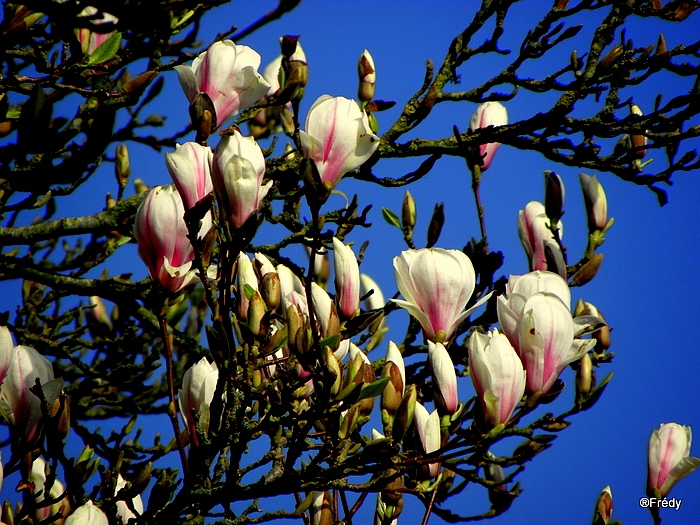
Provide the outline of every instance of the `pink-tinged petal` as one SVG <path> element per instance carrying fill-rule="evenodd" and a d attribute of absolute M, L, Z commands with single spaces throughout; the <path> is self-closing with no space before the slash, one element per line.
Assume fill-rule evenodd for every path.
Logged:
<path fill-rule="evenodd" d="M 5 326 L 0 326 L 0 385 L 2 384 L 14 355 L 14 341 L 9 329 Z"/>
<path fill-rule="evenodd" d="M 190 280 L 180 275 L 174 280 L 169 279 L 173 273 L 172 269 L 182 268 L 194 259 L 194 252 L 188 237 L 187 227 L 184 221 L 184 208 L 182 200 L 176 189 L 171 186 L 160 186 L 152 189 L 137 211 L 134 227 L 134 234 L 138 243 L 138 253 L 148 268 L 151 278 L 158 281 L 165 288 L 173 292 L 179 291 Z M 200 236 L 211 227 L 211 217 L 207 216 L 202 222 Z M 164 267 L 164 260 L 168 261 L 169 269 Z"/>
<path fill-rule="evenodd" d="M 440 421 L 438 412 L 435 409 L 432 413 L 428 413 L 427 409 L 421 404 L 417 402 L 415 405 L 415 410 L 414 414 L 416 427 L 422 444 L 427 455 L 441 448 Z M 438 462 L 429 464 L 430 474 L 433 477 L 437 476 L 440 464 Z"/>
<path fill-rule="evenodd" d="M 559 297 L 569 309 L 571 305 L 571 294 L 570 289 L 565 279 L 555 273 L 547 271 L 534 271 L 521 276 L 510 276 L 509 280 L 515 278 L 515 282 L 512 288 L 512 293 L 516 293 L 528 298 L 539 292 L 545 292 L 553 294 Z"/>
<path fill-rule="evenodd" d="M 197 79 L 191 66 L 185 65 L 179 65 L 174 67 L 178 75 L 178 79 L 185 94 L 189 101 L 192 102 L 199 92 L 199 89 Z"/>
<path fill-rule="evenodd" d="M 549 220 L 546 215 L 544 205 L 536 201 L 531 201 L 526 205 L 525 209 L 519 212 L 518 223 L 518 231 L 521 242 L 525 250 L 529 260 L 531 270 L 547 270 L 547 265 L 545 255 L 545 242 L 550 241 L 557 242 L 548 226 Z M 559 237 L 563 238 L 563 225 L 560 220 L 558 224 L 559 232 Z"/>
<path fill-rule="evenodd" d="M 324 338 L 328 335 L 329 322 L 332 311 L 332 300 L 326 291 L 313 281 L 311 291 L 311 296 L 316 319 L 321 327 L 321 333 Z"/>
<path fill-rule="evenodd" d="M 361 110 L 355 101 L 341 97 L 332 97 L 324 94 L 314 102 L 307 116 L 304 134 L 301 139 L 305 156 L 313 160 L 315 164 L 322 182 L 331 188 L 336 186 L 344 174 L 360 166 L 373 154 L 378 145 L 379 138 L 371 132 L 366 114 Z"/>
<path fill-rule="evenodd" d="M 212 180 L 210 172 L 213 154 L 210 148 L 193 142 L 189 142 L 182 145 L 177 144 L 175 152 L 166 153 L 166 166 L 181 196 L 186 209 L 190 209 L 200 200 L 213 190 Z"/>
<path fill-rule="evenodd" d="M 548 392 L 554 382 L 566 366 L 582 355 L 572 353 L 574 325 L 569 311 L 565 304 L 554 294 L 538 293 L 533 296 L 526 302 L 524 314 L 519 323 L 519 346 L 517 350 L 527 374 L 527 390 L 534 393 L 540 391 L 544 393 Z"/>
<path fill-rule="evenodd" d="M 498 102 L 493 102 L 489 101 L 480 105 L 470 119 L 470 129 L 474 131 L 478 129 L 490 126 L 503 126 L 508 124 L 508 117 L 506 108 Z M 483 160 L 482 170 L 488 169 L 500 144 L 500 143 L 492 143 L 482 144 L 479 146 L 481 155 Z"/>
<path fill-rule="evenodd" d="M 9 408 L 10 423 L 24 438 L 28 442 L 32 442 L 37 435 L 42 417 L 40 399 L 30 392 L 30 388 L 34 387 L 38 378 L 41 386 L 54 379 L 53 368 L 48 359 L 31 347 L 20 345 L 14 348 L 13 357 L 0 391 L 5 406 Z"/>
<path fill-rule="evenodd" d="M 681 479 L 694 471 L 700 463 L 700 459 L 690 456 L 690 448 L 692 440 L 692 432 L 690 427 L 680 425 L 676 423 L 661 424 L 659 429 L 653 431 L 649 441 L 648 452 L 648 470 L 647 491 L 650 496 L 665 497 L 676 483 Z"/>
<path fill-rule="evenodd" d="M 449 340 L 460 322 L 469 315 L 464 309 L 472 294 L 475 284 L 475 276 L 472 263 L 464 253 L 456 250 L 445 250 L 438 248 L 416 250 L 407 250 L 394 259 L 395 277 L 399 290 L 406 301 L 393 300 L 397 304 L 406 309 L 420 321 L 428 338 L 433 339 L 438 332 L 443 332 L 445 340 Z"/>
<path fill-rule="evenodd" d="M 200 92 L 205 93 L 210 97 L 215 107 L 219 126 L 230 117 L 236 114 L 242 109 L 253 104 L 265 95 L 270 86 L 257 71 L 260 64 L 260 56 L 248 46 L 237 46 L 228 39 L 215 43 L 193 60 L 192 66 L 178 66 L 177 70 L 181 85 L 190 102 Z"/>
<path fill-rule="evenodd" d="M 494 426 L 506 423 L 522 398 L 525 389 L 526 375 L 521 362 L 515 351 L 506 337 L 494 330 L 487 335 L 474 332 L 469 338 L 469 358 L 472 380 L 481 402 L 482 410 L 486 421 Z"/>
<path fill-rule="evenodd" d="M 437 388 L 444 402 L 445 408 L 449 413 L 454 413 L 457 409 L 459 402 L 456 372 L 454 365 L 444 345 L 440 343 L 435 344 L 428 340 L 428 357 Z"/>
<path fill-rule="evenodd" d="M 351 318 L 359 308 L 360 292 L 360 275 L 357 260 L 351 248 L 335 237 L 333 239 L 333 245 L 336 298 L 338 305 L 339 313 L 346 318 Z"/>

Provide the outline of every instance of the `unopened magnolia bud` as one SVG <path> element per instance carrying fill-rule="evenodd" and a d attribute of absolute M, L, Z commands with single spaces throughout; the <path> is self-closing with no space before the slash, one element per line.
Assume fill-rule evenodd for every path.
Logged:
<path fill-rule="evenodd" d="M 646 153 L 647 137 L 641 134 L 631 134 L 630 137 L 632 144 L 632 155 L 638 159 L 642 159 Z M 639 117 L 643 116 L 641 109 L 635 104 L 630 104 L 630 114 Z"/>
<path fill-rule="evenodd" d="M 556 9 L 563 10 L 564 10 L 567 8 L 568 4 L 568 0 L 556 0 L 555 3 L 555 5 Z"/>
<path fill-rule="evenodd" d="M 402 210 L 402 227 L 405 234 L 412 233 L 416 223 L 416 206 L 415 201 L 410 191 L 406 190 L 403 201 Z"/>
<path fill-rule="evenodd" d="M 547 169 L 544 173 L 545 177 L 545 211 L 548 218 L 556 224 L 563 214 L 563 207 L 565 195 L 565 190 L 563 182 L 559 175 Z"/>
<path fill-rule="evenodd" d="M 382 371 L 382 377 L 390 377 L 389 381 L 381 394 L 381 406 L 392 418 L 396 414 L 402 401 L 404 387 L 403 382 L 399 368 L 394 362 L 387 361 Z"/>
<path fill-rule="evenodd" d="M 592 361 L 588 353 L 586 352 L 579 361 L 579 364 L 576 375 L 576 402 L 581 403 L 588 395 L 592 389 L 593 383 Z"/>
<path fill-rule="evenodd" d="M 624 47 L 621 45 L 615 45 L 599 62 L 597 68 L 599 72 L 607 72 L 614 64 L 620 57 L 624 51 Z"/>
<path fill-rule="evenodd" d="M 664 57 L 668 56 L 669 52 L 668 51 L 666 42 L 663 33 L 660 32 L 655 53 L 656 56 L 660 57 Z"/>
<path fill-rule="evenodd" d="M 359 60 L 358 65 L 359 86 L 358 93 L 358 99 L 362 102 L 369 102 L 374 98 L 376 78 L 376 73 L 372 56 L 367 50 L 364 50 Z"/>
<path fill-rule="evenodd" d="M 589 282 L 594 278 L 601 266 L 604 254 L 598 253 L 592 256 L 579 270 L 574 276 L 570 283 L 570 287 L 582 286 Z"/>
<path fill-rule="evenodd" d="M 136 193 L 139 194 L 143 193 L 148 192 L 150 188 L 146 185 L 142 179 L 138 178 L 133 181 L 134 188 Z"/>
<path fill-rule="evenodd" d="M 438 242 L 445 219 L 444 212 L 444 203 L 440 203 L 435 205 L 434 211 L 429 226 L 427 236 L 427 242 L 426 247 L 431 248 Z"/>
<path fill-rule="evenodd" d="M 613 503 L 611 490 L 610 486 L 606 486 L 601 493 L 596 503 L 592 525 L 605 525 L 610 521 L 613 511 Z"/>
<path fill-rule="evenodd" d="M 603 188 L 596 176 L 589 176 L 583 173 L 579 173 L 579 178 L 583 192 L 585 208 L 587 213 L 589 234 L 597 230 L 603 230 L 607 224 L 607 199 Z"/>
<path fill-rule="evenodd" d="M 15 523 L 14 518 L 14 514 L 11 503 L 6 499 L 2 507 L 2 512 L 1 519 L 3 524 L 8 525 L 14 525 Z"/>
<path fill-rule="evenodd" d="M 280 280 L 278 274 L 275 272 L 269 272 L 264 275 L 260 285 L 260 291 L 263 299 L 269 310 L 275 310 L 279 305 L 281 301 L 281 293 Z"/>
<path fill-rule="evenodd" d="M 131 173 L 129 154 L 126 144 L 119 144 L 116 149 L 115 156 L 115 176 L 121 188 L 125 188 Z"/>
<path fill-rule="evenodd" d="M 392 428 L 392 436 L 395 442 L 399 442 L 403 440 L 407 430 L 411 425 L 413 423 L 417 398 L 417 393 L 416 386 L 412 384 L 408 386 L 401 403 L 397 411 Z"/>
<path fill-rule="evenodd" d="M 248 326 L 254 336 L 258 336 L 261 332 L 261 321 L 267 310 L 266 309 L 265 303 L 262 298 L 259 291 L 256 290 L 250 299 L 248 310 Z"/>

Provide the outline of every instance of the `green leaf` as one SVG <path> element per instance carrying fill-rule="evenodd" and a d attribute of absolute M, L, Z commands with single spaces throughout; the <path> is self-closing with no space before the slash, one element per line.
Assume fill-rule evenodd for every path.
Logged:
<path fill-rule="evenodd" d="M 320 346 L 322 349 L 327 346 L 332 349 L 336 349 L 340 342 L 340 334 L 336 334 L 328 337 L 320 341 Z"/>
<path fill-rule="evenodd" d="M 401 226 L 400 221 L 397 215 L 393 212 L 387 208 L 382 207 L 382 215 L 385 221 L 390 225 L 394 226 L 400 230 L 402 229 Z"/>
<path fill-rule="evenodd" d="M 92 65 L 103 63 L 115 57 L 120 48 L 122 36 L 120 32 L 114 32 L 108 39 L 95 49 L 95 51 L 88 57 L 87 64 Z"/>
<path fill-rule="evenodd" d="M 63 378 L 56 378 L 42 385 L 42 389 L 44 398 L 50 407 L 53 403 L 63 391 L 64 383 Z"/>
<path fill-rule="evenodd" d="M 390 379 L 390 377 L 384 377 L 362 388 L 358 401 L 364 399 L 379 396 L 382 392 Z"/>
<path fill-rule="evenodd" d="M 250 301 L 253 297 L 257 290 L 250 285 L 249 284 L 245 284 L 243 289 L 245 297 Z"/>

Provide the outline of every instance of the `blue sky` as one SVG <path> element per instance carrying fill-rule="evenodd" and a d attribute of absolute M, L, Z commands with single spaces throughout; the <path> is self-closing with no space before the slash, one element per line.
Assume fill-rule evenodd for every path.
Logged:
<path fill-rule="evenodd" d="M 561 433 L 553 446 L 535 459 L 518 478 L 524 491 L 508 512 L 493 523 L 589 523 L 596 498 L 605 485 L 612 486 L 616 518 L 626 523 L 652 523 L 647 510 L 639 507 L 646 483 L 646 444 L 651 431 L 667 421 L 691 426 L 700 437 L 700 396 L 697 291 L 700 287 L 697 258 L 700 241 L 700 184 L 697 173 L 675 174 L 669 205 L 660 209 L 652 192 L 603 173 L 598 175 L 608 194 L 609 215 L 616 218 L 602 251 L 606 257 L 597 279 L 573 294 L 597 305 L 613 329 L 611 350 L 617 355 L 612 365 L 602 368 L 600 377 L 613 370 L 616 376 L 595 408 L 572 419 L 573 425 Z M 426 58 L 440 64 L 453 37 L 465 28 L 476 10 L 477 2 L 445 1 L 428 6 L 426 2 L 355 1 L 351 3 L 303 0 L 297 10 L 241 41 L 262 54 L 263 67 L 279 53 L 278 36 L 299 33 L 309 64 L 309 82 L 301 108 L 301 122 L 313 101 L 323 93 L 355 97 L 357 88 L 356 63 L 365 47 L 372 53 L 377 71 L 376 99 L 397 100 L 397 107 L 378 116 L 382 132 L 399 115 L 401 105 L 421 86 Z M 543 199 L 543 170 L 551 169 L 561 174 L 567 189 L 564 242 L 574 261 L 586 247 L 586 223 L 577 170 L 552 164 L 537 153 L 522 152 L 503 145 L 481 184 L 490 248 L 505 253 L 504 275 L 526 273 L 527 262 L 516 232 L 517 213 L 528 201 Z M 418 204 L 417 240 L 422 241 L 434 203 L 445 202 L 446 223 L 438 247 L 459 248 L 480 233 L 468 173 L 462 160 L 442 158 L 427 177 L 409 187 Z M 358 192 L 361 206 L 372 203 L 372 229 L 352 232 L 356 245 L 371 241 L 361 270 L 375 277 L 388 297 L 396 292 L 391 261 L 404 247 L 399 231 L 382 222 L 381 205 L 399 212 L 404 189 L 389 190 L 347 179 L 337 188 L 350 196 Z M 627 25 L 627 35 L 638 47 L 654 43 L 662 30 L 670 47 L 692 41 L 700 28 L 698 14 L 681 26 L 641 19 Z M 231 4 L 206 16 L 201 38 L 205 40 L 235 24 L 241 29 L 277 4 L 273 0 Z M 476 106 L 470 103 L 442 104 L 408 137 L 438 138 L 450 136 L 453 124 L 464 131 Z M 542 16 L 551 2 L 516 2 L 507 18 L 502 46 L 516 51 L 524 35 Z M 566 43 L 548 59 L 527 64 L 524 70 L 536 78 L 566 65 L 572 48 L 584 53 L 600 15 L 587 13 L 579 22 L 585 25 L 578 37 Z M 675 486 L 671 495 L 684 501 L 679 511 L 661 511 L 666 525 L 700 521 L 700 473 L 695 473 Z M 63 213 L 83 214 L 101 211 L 105 191 L 117 192 L 109 165 L 78 193 L 77 200 L 58 209 Z M 168 115 L 166 130 L 180 130 L 187 122 L 187 104 L 174 72 L 166 73 L 166 89 L 160 105 L 151 110 Z M 131 145 L 133 177 L 140 177 L 150 185 L 170 183 L 162 156 Z M 512 58 L 487 55 L 468 62 L 460 69 L 462 84 L 455 91 L 476 86 L 504 67 Z M 642 110 L 650 109 L 658 92 L 663 92 L 667 102 L 675 91 L 690 88 L 687 80 L 667 75 L 632 93 Z M 549 108 L 554 98 L 522 93 L 506 104 L 512 122 Z M 469 488 L 451 504 L 462 513 L 481 513 L 489 509 L 485 491 L 477 486 Z M 132 246 L 108 263 L 113 275 L 129 268 L 137 279 L 147 275 Z M 381 161 L 373 170 L 376 176 L 397 177 L 416 169 L 420 159 Z M 568 386 L 555 404 L 540 408 L 537 413 L 566 411 L 573 397 L 573 372 L 567 369 L 562 376 Z M 0 283 L 0 310 L 12 309 L 17 299 L 17 286 Z M 390 337 L 401 340 L 408 314 L 400 310 L 389 317 Z M 405 524 L 420 523 L 418 506 L 410 505 L 398 522 Z M 474 395 L 469 379 L 459 380 L 463 400 Z M 663 156 L 654 151 L 652 166 L 663 166 Z M 579 116 L 593 114 L 584 103 L 574 113 Z M 477 33 L 473 46 L 481 43 L 488 33 Z M 700 443 L 693 444 L 691 454 L 700 457 Z M 384 356 L 382 347 L 374 356 Z"/>

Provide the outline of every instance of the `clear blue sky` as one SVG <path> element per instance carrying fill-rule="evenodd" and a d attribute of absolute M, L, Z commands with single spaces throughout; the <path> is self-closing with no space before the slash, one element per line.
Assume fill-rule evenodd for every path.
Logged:
<path fill-rule="evenodd" d="M 700 441 L 700 395 L 697 291 L 700 287 L 697 258 L 700 241 L 700 184 L 697 173 L 676 174 L 668 206 L 659 208 L 652 193 L 606 174 L 598 175 L 608 194 L 609 215 L 616 218 L 602 251 L 606 257 L 597 279 L 573 294 L 597 305 L 612 328 L 614 363 L 602 369 L 602 375 L 614 370 L 615 377 L 596 408 L 573 418 L 573 425 L 561 433 L 553 446 L 535 459 L 518 478 L 524 491 L 508 512 L 493 523 L 589 523 L 597 496 L 606 484 L 612 487 L 616 518 L 626 523 L 652 523 L 647 510 L 639 507 L 646 483 L 646 451 L 648 436 L 664 421 L 692 426 Z M 397 107 L 378 117 L 384 131 L 398 115 L 402 104 L 421 86 L 426 58 L 440 64 L 451 41 L 471 20 L 477 3 L 461 1 L 415 2 L 303 0 L 297 10 L 241 41 L 263 55 L 263 66 L 279 53 L 277 38 L 284 34 L 299 34 L 309 63 L 309 82 L 301 109 L 302 122 L 311 103 L 322 93 L 355 97 L 357 87 L 356 63 L 365 47 L 372 53 L 377 71 L 376 99 L 397 100 Z M 543 170 L 552 169 L 561 174 L 567 189 L 564 242 L 575 260 L 586 244 L 586 223 L 577 170 L 554 165 L 539 155 L 503 146 L 485 176 L 482 187 L 490 247 L 506 254 L 502 274 L 527 272 L 527 262 L 516 232 L 517 213 L 528 201 L 543 199 Z M 479 232 L 468 173 L 462 160 L 442 158 L 428 176 L 410 188 L 418 204 L 417 238 L 422 241 L 434 203 L 445 201 L 446 224 L 438 246 L 458 249 Z M 352 232 L 357 246 L 367 239 L 371 241 L 362 269 L 376 279 L 388 297 L 396 292 L 391 261 L 404 247 L 399 232 L 384 223 L 379 212 L 382 205 L 399 212 L 404 189 L 386 190 L 346 179 L 338 188 L 348 194 L 359 193 L 361 206 L 372 203 L 372 229 Z M 275 1 L 235 2 L 206 16 L 202 38 L 210 37 L 234 24 L 242 28 L 276 5 Z M 662 30 L 670 46 L 692 41 L 700 28 L 698 13 L 683 27 L 642 19 L 628 25 L 627 34 L 639 47 L 654 43 Z M 411 136 L 434 138 L 450 136 L 453 124 L 465 131 L 475 104 L 440 104 Z M 507 19 L 502 46 L 514 50 L 552 2 L 527 1 L 514 4 Z M 695 473 L 675 486 L 671 495 L 684 501 L 679 511 L 663 510 L 664 525 L 700 522 L 700 473 Z M 564 66 L 572 48 L 583 54 L 600 16 L 586 15 L 582 32 L 547 59 L 528 65 L 525 71 L 537 77 Z M 166 100 L 152 110 L 168 115 L 168 129 L 179 130 L 187 123 L 187 104 L 174 72 L 166 74 Z M 132 146 L 133 175 L 152 185 L 170 183 L 162 155 Z M 61 209 L 63 213 L 84 214 L 101 210 L 105 191 L 116 192 L 109 165 L 101 178 L 80 189 L 81 207 Z M 478 85 L 509 63 L 510 58 L 487 56 L 470 61 L 461 68 L 462 90 Z M 548 108 L 553 99 L 522 93 L 506 104 L 512 122 Z M 477 514 L 489 510 L 485 490 L 473 486 L 451 504 L 461 512 Z M 680 79 L 668 75 L 633 94 L 642 110 L 650 109 L 658 92 L 669 92 Z M 383 160 L 374 169 L 375 175 L 398 177 L 417 168 L 419 160 Z M 128 268 L 140 279 L 147 272 L 130 247 L 110 265 L 113 274 Z M 562 376 L 568 387 L 555 404 L 540 408 L 537 413 L 566 411 L 573 396 L 573 372 L 567 369 Z M 400 310 L 389 317 L 390 337 L 401 340 L 408 315 Z M 17 288 L 2 283 L 1 310 L 12 309 Z M 418 507 L 409 505 L 399 523 L 419 524 Z M 460 379 L 460 393 L 464 400 L 474 395 L 469 379 Z M 690 453 L 700 457 L 700 443 L 693 444 Z M 577 115 L 590 114 L 587 107 L 580 106 Z M 489 35 L 478 33 L 474 46 Z"/>

